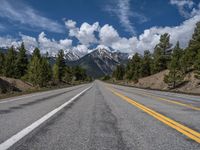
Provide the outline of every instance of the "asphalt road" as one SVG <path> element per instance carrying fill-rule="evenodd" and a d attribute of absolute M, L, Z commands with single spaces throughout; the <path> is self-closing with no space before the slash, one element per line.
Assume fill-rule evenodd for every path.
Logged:
<path fill-rule="evenodd" d="M 28 149 L 39 150 L 61 150 L 65 149 L 70 150 L 118 150 L 170 150 L 200 150 L 200 97 L 188 95 L 165 92 L 145 90 L 109 84 L 98 81 L 95 81 L 94 83 L 57 90 L 33 94 L 2 100 L 0 102 L 0 143 L 0 149 L 5 149 L 6 144 L 8 149 L 24 150 Z M 20 140 L 13 142 L 20 137 L 21 136 Z M 22 134 L 26 131 L 27 134 Z M 32 130 L 28 131 L 33 127 Z"/>

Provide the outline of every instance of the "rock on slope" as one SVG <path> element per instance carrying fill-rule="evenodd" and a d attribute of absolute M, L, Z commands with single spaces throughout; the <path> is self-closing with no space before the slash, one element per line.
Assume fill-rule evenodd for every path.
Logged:
<path fill-rule="evenodd" d="M 8 78 L 4 77 L 0 77 L 0 93 L 10 92 L 15 91 L 19 92 L 21 91 L 25 91 L 30 89 L 34 89 L 35 88 L 31 85 L 18 79 Z"/>

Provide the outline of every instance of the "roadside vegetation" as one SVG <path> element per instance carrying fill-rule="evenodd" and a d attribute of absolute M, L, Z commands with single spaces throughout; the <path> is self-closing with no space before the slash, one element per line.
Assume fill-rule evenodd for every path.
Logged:
<path fill-rule="evenodd" d="M 86 70 L 78 66 L 72 67 L 67 66 L 65 62 L 64 54 L 63 49 L 59 51 L 56 57 L 55 63 L 53 64 L 50 63 L 50 58 L 48 54 L 44 55 L 41 55 L 40 50 L 36 47 L 32 54 L 33 55 L 27 55 L 27 51 L 25 48 L 24 44 L 22 43 L 20 47 L 16 49 L 13 46 L 8 49 L 7 53 L 0 53 L 0 76 L 3 77 L 18 79 L 22 80 L 22 81 L 26 82 L 34 87 L 39 88 L 53 87 L 63 85 L 63 86 L 67 85 L 78 84 L 82 82 L 87 82 L 91 80 L 91 78 L 86 75 Z M 0 87 L 0 93 L 5 93 L 9 91 L 4 87 Z"/>
<path fill-rule="evenodd" d="M 190 72 L 195 72 L 195 79 L 200 79 L 200 22 L 198 22 L 194 31 L 192 38 L 185 49 L 180 48 L 178 40 L 176 44 L 173 48 L 170 42 L 170 34 L 166 33 L 160 36 L 160 42 L 156 45 L 152 54 L 149 50 L 145 50 L 143 55 L 136 53 L 133 55 L 132 59 L 130 59 L 126 65 L 118 65 L 112 75 L 112 80 L 121 80 L 132 81 L 137 83 L 140 78 L 146 77 L 166 70 L 170 71 L 164 77 L 164 81 L 168 86 L 169 88 L 173 89 L 179 86 L 185 82 L 185 76 Z M 111 80 L 109 77 L 105 77 L 104 80 Z"/>

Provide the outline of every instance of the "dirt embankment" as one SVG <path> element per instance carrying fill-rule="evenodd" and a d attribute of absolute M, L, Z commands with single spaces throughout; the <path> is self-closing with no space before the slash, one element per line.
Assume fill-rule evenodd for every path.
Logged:
<path fill-rule="evenodd" d="M 117 83 L 122 84 L 124 84 L 137 87 L 144 88 L 154 89 L 165 90 L 177 91 L 182 92 L 191 93 L 195 93 L 200 94 L 200 80 L 195 78 L 195 76 L 194 72 L 191 72 L 186 75 L 184 81 L 184 83 L 179 86 L 178 87 L 174 89 L 170 89 L 167 84 L 163 81 L 165 75 L 169 73 L 169 72 L 167 69 L 156 74 L 146 77 L 139 79 L 139 81 L 137 83 L 125 81 L 122 82 L 122 81 L 117 82 Z"/>
<path fill-rule="evenodd" d="M 146 88 L 159 89 L 165 90 L 168 89 L 168 85 L 164 82 L 164 77 L 167 73 L 168 75 L 168 72 L 170 71 L 166 70 L 164 71 L 163 71 L 153 75 L 139 79 L 138 83 L 134 84 L 135 86 L 142 87 Z"/>
<path fill-rule="evenodd" d="M 0 77 L 0 94 L 4 93 L 13 92 L 20 92 L 34 89 L 34 87 L 30 84 L 18 79 L 8 78 L 4 77 Z"/>

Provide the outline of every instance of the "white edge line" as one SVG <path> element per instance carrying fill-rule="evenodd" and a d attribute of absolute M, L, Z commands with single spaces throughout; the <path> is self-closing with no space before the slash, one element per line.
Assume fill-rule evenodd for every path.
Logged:
<path fill-rule="evenodd" d="M 49 93 L 53 91 L 44 91 L 46 92 L 42 92 L 34 94 L 29 94 L 31 95 L 28 94 L 24 96 L 20 96 L 17 98 L 12 99 L 14 98 L 6 98 L 5 100 L 1 101 L 0 100 L 0 104 L 5 103 L 7 103 L 19 100 L 27 98 L 30 98 L 36 96 L 41 96 Z"/>
<path fill-rule="evenodd" d="M 82 91 L 78 94 L 72 98 L 68 101 L 57 108 L 48 113 L 41 118 L 30 125 L 17 133 L 17 134 L 14 135 L 2 143 L 0 145 L 0 150 L 6 150 L 8 149 L 23 138 L 24 137 L 27 135 L 42 124 L 43 123 L 46 121 L 58 112 L 71 103 L 80 96 L 92 87 L 93 85 L 91 86 L 86 89 Z"/>
<path fill-rule="evenodd" d="M 30 98 L 36 96 L 40 96 L 56 91 L 54 92 L 60 91 L 60 89 L 56 89 L 56 90 L 49 91 L 39 92 L 41 93 L 30 94 L 29 96 L 29 94 L 22 96 L 20 96 L 17 98 L 12 99 L 14 98 L 7 98 L 4 100 L 0 101 L 0 104 L 7 103 L 19 100 L 27 98 Z M 65 89 L 66 88 L 62 89 L 65 90 Z"/>

